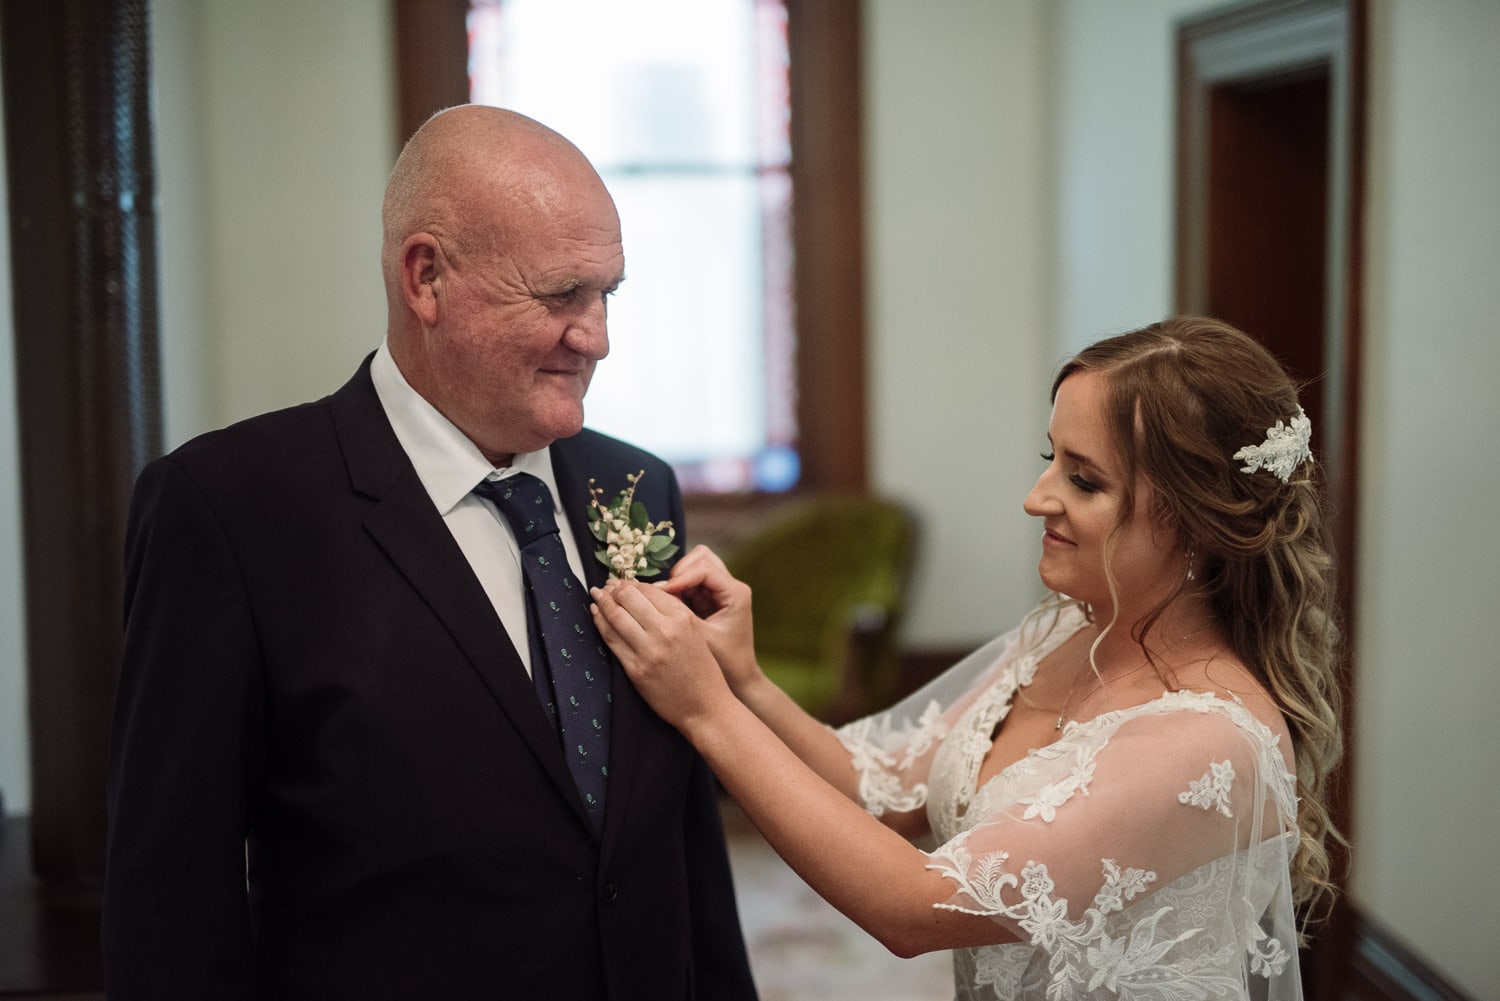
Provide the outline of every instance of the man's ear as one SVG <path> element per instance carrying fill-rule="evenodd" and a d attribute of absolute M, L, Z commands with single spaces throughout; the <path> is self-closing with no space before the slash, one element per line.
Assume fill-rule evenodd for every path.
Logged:
<path fill-rule="evenodd" d="M 408 237 L 402 246 L 400 257 L 400 282 L 403 299 L 425 327 L 436 327 L 440 311 L 440 288 L 444 262 L 441 249 L 434 237 L 427 233 L 417 233 Z"/>

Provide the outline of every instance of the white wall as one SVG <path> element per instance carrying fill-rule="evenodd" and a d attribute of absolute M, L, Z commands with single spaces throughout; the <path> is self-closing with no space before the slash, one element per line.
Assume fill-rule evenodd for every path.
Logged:
<path fill-rule="evenodd" d="M 865 167 L 866 171 L 868 366 L 872 486 L 911 505 L 920 520 L 918 578 L 906 636 L 908 644 L 942 649 L 972 645 L 1009 627 L 1042 595 L 1035 571 L 1039 533 L 1020 506 L 1040 470 L 1047 416 L 1046 387 L 1057 358 L 1039 356 L 1040 336 L 1047 326 L 1044 280 L 1048 190 L 1044 2 L 953 0 L 915 4 L 902 0 L 869 0 L 864 8 Z"/>
<path fill-rule="evenodd" d="M 1370 147 L 1365 275 L 1366 345 L 1361 445 L 1362 480 L 1357 644 L 1358 666 L 1355 899 L 1476 998 L 1500 998 L 1500 953 L 1494 942 L 1500 874 L 1489 860 L 1500 811 L 1493 777 L 1500 762 L 1500 679 L 1491 624 L 1500 590 L 1500 531 L 1493 512 L 1500 493 L 1500 465 L 1492 455 L 1500 424 L 1500 340 L 1494 333 L 1500 310 L 1500 118 L 1494 107 L 1500 88 L 1500 5 L 1490 0 L 1450 0 L 1428 5 L 1384 0 L 1371 11 Z"/>
<path fill-rule="evenodd" d="M 164 377 L 168 448 L 199 432 L 263 411 L 323 396 L 340 386 L 384 335 L 385 309 L 379 267 L 380 207 L 385 181 L 397 151 L 390 4 L 384 0 L 256 0 L 155 0 L 152 5 L 158 94 L 157 145 L 160 180 Z"/>
<path fill-rule="evenodd" d="M 1184 15 L 1220 4 L 1203 0 L 1132 0 L 1128 3 L 1067 0 L 1051 7 L 1058 53 L 1054 65 L 1056 156 L 1051 166 L 1058 176 L 1052 275 L 1058 359 L 1096 340 L 1160 319 L 1172 310 L 1173 207 L 1175 76 L 1175 22 Z"/>

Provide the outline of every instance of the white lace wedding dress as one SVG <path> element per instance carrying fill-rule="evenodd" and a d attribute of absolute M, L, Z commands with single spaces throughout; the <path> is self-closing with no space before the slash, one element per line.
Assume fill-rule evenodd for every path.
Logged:
<path fill-rule="evenodd" d="M 853 754 L 865 808 L 874 815 L 925 807 L 936 842 L 929 866 L 954 881 L 955 894 L 943 907 L 990 916 L 1017 936 L 1020 942 L 955 951 L 956 992 L 960 999 L 1149 999 L 1155 1001 L 1234 999 L 1293 1001 L 1301 997 L 1288 863 L 1297 843 L 1294 784 L 1284 742 L 1234 697 L 1185 690 L 1065 726 L 1058 742 L 1031 753 L 976 789 L 978 772 L 996 726 L 1045 656 L 1086 623 L 1076 607 L 1030 616 L 1023 626 L 980 649 L 928 686 L 886 712 L 843 727 L 838 735 Z"/>

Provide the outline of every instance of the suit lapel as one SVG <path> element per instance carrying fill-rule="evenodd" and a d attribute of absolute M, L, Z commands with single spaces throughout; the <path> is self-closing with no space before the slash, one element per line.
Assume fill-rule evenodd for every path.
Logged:
<path fill-rule="evenodd" d="M 509 637 L 452 534 L 441 519 L 389 425 L 369 377 L 367 360 L 355 377 L 331 398 L 333 421 L 347 465 L 352 491 L 372 501 L 365 519 L 366 530 L 453 637 L 484 684 L 583 823 L 589 826 L 553 728 L 537 699 L 532 683 Z"/>

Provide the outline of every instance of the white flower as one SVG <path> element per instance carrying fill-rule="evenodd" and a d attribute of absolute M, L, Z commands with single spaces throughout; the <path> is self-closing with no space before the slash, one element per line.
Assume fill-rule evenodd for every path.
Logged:
<path fill-rule="evenodd" d="M 603 491 L 590 479 L 590 505 L 587 512 L 591 532 L 602 545 L 596 552 L 596 558 L 610 569 L 611 576 L 626 579 L 657 576 L 680 549 L 673 542 L 675 531 L 670 521 L 651 522 L 643 504 L 634 500 L 635 488 L 644 471 L 632 475 L 627 475 L 628 487 L 607 505 L 600 500 Z"/>
<path fill-rule="evenodd" d="M 1233 817 L 1230 800 L 1235 774 L 1231 760 L 1220 762 L 1210 761 L 1210 770 L 1200 778 L 1191 782 L 1189 790 L 1178 794 L 1179 802 L 1206 810 L 1216 810 L 1225 817 Z"/>

